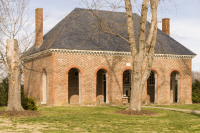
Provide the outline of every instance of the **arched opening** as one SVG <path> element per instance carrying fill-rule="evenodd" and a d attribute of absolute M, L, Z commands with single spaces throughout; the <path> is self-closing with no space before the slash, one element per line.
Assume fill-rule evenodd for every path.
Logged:
<path fill-rule="evenodd" d="M 157 103 L 157 75 L 156 71 L 154 71 L 152 70 L 149 77 L 147 81 L 147 93 L 148 99 L 147 97 L 148 101 L 148 102 L 153 103 Z"/>
<path fill-rule="evenodd" d="M 68 103 L 71 104 L 77 104 L 81 103 L 81 93 L 80 95 L 81 89 L 81 82 L 80 84 L 81 79 L 81 75 L 80 71 L 76 68 L 73 68 L 69 70 L 68 75 Z"/>
<path fill-rule="evenodd" d="M 176 103 L 180 101 L 180 73 L 178 71 L 174 71 L 171 73 L 170 80 L 170 103 Z"/>
<path fill-rule="evenodd" d="M 123 98 L 127 98 L 128 99 L 128 103 L 130 103 L 131 89 L 131 70 L 125 70 L 123 73 Z"/>
<path fill-rule="evenodd" d="M 47 104 L 47 74 L 45 68 L 42 73 L 42 100 L 41 104 Z"/>
<path fill-rule="evenodd" d="M 96 81 L 97 85 L 96 83 L 96 102 L 99 103 L 108 103 L 108 73 L 105 69 L 101 69 L 97 71 L 97 75 L 95 76 L 97 76 Z"/>

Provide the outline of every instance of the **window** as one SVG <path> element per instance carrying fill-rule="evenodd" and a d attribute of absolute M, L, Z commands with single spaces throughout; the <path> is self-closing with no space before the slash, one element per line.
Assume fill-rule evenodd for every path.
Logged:
<path fill-rule="evenodd" d="M 155 85 L 155 81 L 154 72 L 151 71 L 149 79 L 149 85 Z"/>
<path fill-rule="evenodd" d="M 130 77 L 131 79 L 130 75 L 131 75 L 129 70 L 125 70 L 127 71 L 124 71 L 123 76 L 123 84 L 126 85 L 124 84 L 129 85 L 130 83 Z"/>
<path fill-rule="evenodd" d="M 131 93 L 131 71 L 130 70 L 126 70 L 125 72 L 124 70 L 123 77 L 123 97 L 130 97 Z"/>

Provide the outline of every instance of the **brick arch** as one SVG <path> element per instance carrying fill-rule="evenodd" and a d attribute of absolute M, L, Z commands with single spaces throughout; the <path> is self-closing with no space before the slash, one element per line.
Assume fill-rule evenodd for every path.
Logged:
<path fill-rule="evenodd" d="M 69 67 L 66 72 L 66 100 L 68 103 L 68 74 L 70 70 L 74 68 L 78 70 L 80 72 L 81 76 L 80 80 L 81 79 L 82 80 L 78 82 L 81 82 L 80 93 L 79 91 L 80 95 L 78 96 L 81 96 L 81 101 L 79 102 L 80 104 L 83 100 L 83 92 L 82 94 L 83 90 L 82 92 L 83 82 L 83 71 L 82 70 L 79 66 L 73 65 Z"/>
<path fill-rule="evenodd" d="M 109 76 L 110 74 L 110 73 L 109 69 L 103 66 L 99 67 L 95 70 L 95 76 L 100 69 L 105 69 L 108 73 Z"/>
<path fill-rule="evenodd" d="M 94 76 L 94 88 L 93 99 L 96 103 L 96 89 L 97 81 L 96 83 L 97 76 L 97 72 L 101 69 L 103 69 L 107 71 L 108 75 L 108 103 L 110 100 L 110 72 L 108 68 L 103 66 L 98 67 L 95 71 Z"/>
<path fill-rule="evenodd" d="M 180 98 L 179 98 L 181 102 L 182 98 L 182 74 L 180 70 L 178 69 L 172 69 L 169 74 L 169 98 L 168 96 L 170 102 L 170 96 L 171 98 L 170 93 L 170 89 L 171 89 L 170 85 L 171 87 L 170 82 L 172 72 L 177 71 L 180 75 L 180 93 L 179 91 L 180 95 Z"/>
<path fill-rule="evenodd" d="M 182 74 L 180 70 L 178 69 L 172 69 L 169 74 L 170 77 L 172 75 L 170 74 L 174 71 L 175 71 L 179 72 L 180 76 L 181 79 L 182 75 Z"/>
<path fill-rule="evenodd" d="M 47 73 L 47 68 L 46 67 L 42 67 L 41 73 L 44 69 Z"/>
<path fill-rule="evenodd" d="M 156 75 L 159 76 L 159 73 L 157 69 L 153 68 L 152 67 L 151 72 L 152 70 L 154 71 L 158 74 Z"/>
<path fill-rule="evenodd" d="M 124 71 L 129 70 L 133 71 L 132 70 L 132 68 L 130 67 L 126 67 L 122 70 L 121 75 L 123 79 L 123 75 Z"/>
<path fill-rule="evenodd" d="M 82 77 L 83 73 L 82 69 L 79 67 L 79 66 L 73 65 L 74 66 L 70 66 L 67 70 L 66 72 L 68 76 L 68 72 L 73 68 L 78 69 L 80 72 Z"/>

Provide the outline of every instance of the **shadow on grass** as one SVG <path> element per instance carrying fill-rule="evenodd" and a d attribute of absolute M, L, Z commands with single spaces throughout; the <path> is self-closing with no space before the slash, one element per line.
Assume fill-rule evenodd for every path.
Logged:
<path fill-rule="evenodd" d="M 128 107 L 120 106 L 111 106 L 109 107 L 121 110 L 124 110 Z"/>
<path fill-rule="evenodd" d="M 200 114 L 192 112 L 192 113 L 189 114 L 199 117 L 200 117 Z"/>
<path fill-rule="evenodd" d="M 183 113 L 187 113 L 195 116 L 200 117 L 200 113 L 196 113 L 195 110 L 192 110 L 192 112 L 181 111 L 177 111 L 173 110 L 174 112 Z"/>

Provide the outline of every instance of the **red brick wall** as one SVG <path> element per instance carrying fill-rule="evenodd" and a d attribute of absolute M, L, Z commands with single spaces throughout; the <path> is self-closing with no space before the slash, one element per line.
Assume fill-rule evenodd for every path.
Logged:
<path fill-rule="evenodd" d="M 43 69 L 45 69 L 47 73 L 47 104 L 51 105 L 52 103 L 52 67 L 52 56 L 47 56 L 47 57 L 36 59 L 38 60 L 29 61 L 24 63 L 24 67 L 25 66 L 23 70 L 24 80 L 24 91 L 26 95 L 31 97 L 35 99 L 37 103 L 37 104 L 41 104 L 42 100 L 42 75 Z"/>
<path fill-rule="evenodd" d="M 54 76 L 50 78 L 52 82 L 48 82 L 48 87 L 52 89 L 53 87 L 52 93 L 48 93 L 48 101 L 54 101 L 54 105 L 62 105 L 68 103 L 68 98 L 71 94 L 67 93 L 70 88 L 69 79 L 68 80 L 70 68 L 76 68 L 80 71 L 81 75 L 81 98 L 82 104 L 92 103 L 96 103 L 100 98 L 100 90 L 96 88 L 96 83 L 97 71 L 100 69 L 105 69 L 108 73 L 108 98 L 109 102 L 116 104 L 122 103 L 122 82 L 123 72 L 126 68 L 129 69 L 132 67 L 126 66 L 126 63 L 132 63 L 131 57 L 114 56 L 108 56 L 77 54 L 73 54 L 55 53 L 52 57 L 48 58 L 43 58 L 33 62 L 37 64 L 39 61 L 41 65 L 35 65 L 34 64 L 34 68 L 38 68 L 41 71 L 43 67 L 53 64 L 52 71 L 47 68 L 47 74 Z M 158 94 L 157 99 L 159 104 L 170 104 L 170 75 L 173 70 L 178 70 L 181 76 L 180 80 L 181 100 L 184 103 L 191 103 L 191 59 L 173 59 L 159 58 L 155 58 L 153 65 L 153 69 L 157 72 L 158 78 Z M 35 81 L 30 83 L 29 84 L 29 90 L 34 88 L 30 86 L 36 86 L 35 84 L 40 84 L 41 80 L 41 74 L 32 74 L 31 79 Z M 25 86 L 26 90 L 28 89 L 27 80 L 30 75 L 28 70 L 24 71 L 25 75 Z M 143 102 L 147 97 L 147 91 L 145 86 L 143 97 Z M 47 63 L 46 65 L 43 61 L 47 59 L 49 59 Z M 39 95 L 34 93 L 39 91 L 34 91 L 31 95 Z M 39 85 L 37 85 L 34 89 L 39 89 Z M 26 65 L 30 66 L 31 62 L 26 63 Z M 73 100 L 77 102 L 79 97 L 76 97 L 77 100 Z M 48 74 L 49 71 L 52 74 Z M 49 81 L 49 76 L 47 76 Z"/>
<path fill-rule="evenodd" d="M 190 59 L 172 59 L 160 58 L 156 58 L 154 61 L 153 66 L 157 71 L 159 75 L 158 81 L 159 79 L 158 92 L 158 103 L 163 104 L 168 103 L 169 105 L 170 97 L 170 77 L 171 73 L 175 70 L 179 72 L 180 74 L 180 93 L 181 101 L 184 103 L 191 103 L 191 90 L 190 92 L 191 86 L 191 68 Z"/>

